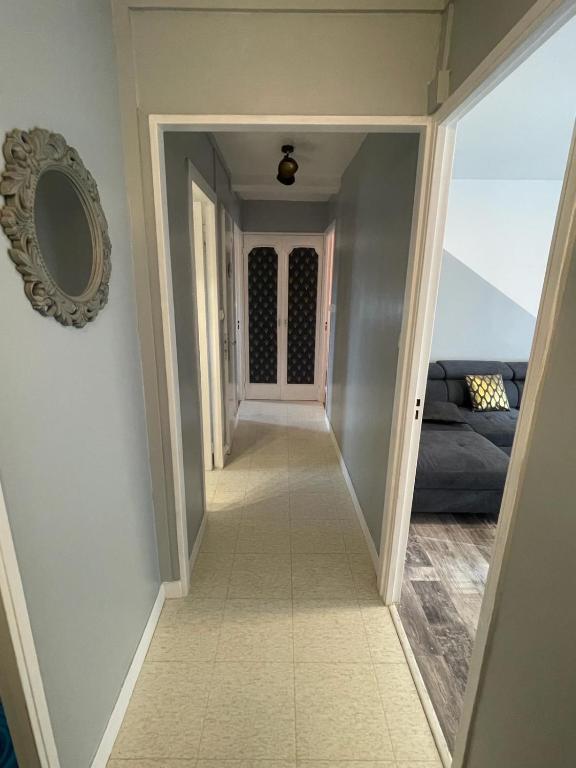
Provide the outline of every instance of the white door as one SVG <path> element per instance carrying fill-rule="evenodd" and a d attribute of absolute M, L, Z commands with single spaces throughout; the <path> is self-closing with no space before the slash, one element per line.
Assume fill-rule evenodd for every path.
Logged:
<path fill-rule="evenodd" d="M 271 235 L 246 235 L 244 239 L 245 265 L 244 263 L 246 330 L 246 397 L 251 399 L 321 400 L 323 380 L 321 346 L 321 327 L 323 256 L 323 235 Z"/>

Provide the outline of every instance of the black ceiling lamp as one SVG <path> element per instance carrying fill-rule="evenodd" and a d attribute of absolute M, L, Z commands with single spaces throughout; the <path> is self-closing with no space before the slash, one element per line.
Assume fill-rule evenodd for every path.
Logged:
<path fill-rule="evenodd" d="M 298 169 L 298 164 L 295 159 L 289 156 L 294 152 L 294 147 L 291 145 L 283 145 L 281 150 L 284 154 L 284 156 L 280 162 L 278 168 L 277 180 L 281 183 L 288 186 L 294 184 L 295 180 L 295 175 Z"/>

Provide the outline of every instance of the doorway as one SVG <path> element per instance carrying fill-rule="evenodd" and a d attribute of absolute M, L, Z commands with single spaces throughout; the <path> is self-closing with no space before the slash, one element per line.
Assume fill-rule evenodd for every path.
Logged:
<path fill-rule="evenodd" d="M 322 332 L 323 334 L 321 369 L 323 373 L 322 396 L 322 400 L 325 404 L 328 399 L 328 369 L 330 353 L 330 337 L 332 313 L 333 309 L 332 300 L 334 259 L 336 228 L 336 222 L 332 221 L 328 227 L 324 235 L 325 262 L 324 269 L 325 273 L 322 308 L 323 314 L 322 320 L 323 324 Z"/>
<path fill-rule="evenodd" d="M 224 417 L 221 341 L 225 325 L 220 316 L 220 307 L 222 300 L 219 287 L 216 230 L 216 205 L 212 193 L 190 166 L 190 173 L 195 179 L 190 185 L 191 203 L 191 238 L 194 248 L 193 260 L 194 268 L 197 328 L 198 372 L 202 429 L 202 451 L 205 472 L 224 466 L 227 438 L 229 446 L 229 434 L 227 430 L 227 421 Z"/>
<path fill-rule="evenodd" d="M 237 322 L 236 305 L 235 242 L 236 230 L 231 214 L 222 207 L 221 212 L 222 230 L 221 267 L 221 305 L 225 316 L 221 319 L 222 329 L 222 347 L 224 368 L 223 373 L 223 378 L 225 421 L 225 444 L 224 449 L 226 454 L 230 453 L 238 412 L 238 399 L 237 395 L 238 381 L 238 374 L 236 350 L 237 342 Z"/>
<path fill-rule="evenodd" d="M 246 369 L 246 399 L 260 399 L 321 401 L 325 377 L 321 343 L 324 248 L 323 235 L 266 234 L 245 235 L 244 251 L 245 255 Z"/>
<path fill-rule="evenodd" d="M 576 108 L 571 85 L 562 72 L 573 71 L 576 27 L 572 20 L 528 57 L 517 68 L 458 119 L 453 160 L 448 165 L 446 228 L 435 244 L 439 279 L 438 300 L 428 307 L 429 340 L 421 398 L 416 400 L 415 421 L 419 431 L 419 448 L 415 479 L 409 478 L 411 504 L 402 594 L 394 597 L 410 649 L 439 718 L 450 752 L 459 755 L 457 734 L 466 729 L 466 692 L 470 676 L 475 685 L 474 659 L 479 657 L 487 629 L 485 596 L 493 600 L 493 568 L 498 565 L 509 520 L 506 500 L 512 498 L 511 482 L 517 482 L 521 452 L 527 450 L 527 425 L 534 402 L 534 384 L 541 374 L 546 336 L 552 328 L 559 255 L 553 235 L 571 202 L 561 196 Z M 482 401 L 474 402 L 474 380 L 493 380 L 497 390 Z M 531 121 L 531 112 L 535 104 L 549 116 L 547 121 Z M 521 137 L 514 126 L 525 125 Z"/>
<path fill-rule="evenodd" d="M 2 486 L 0 484 L 0 740 L 2 765 L 36 768 L 57 764 L 57 751 L 40 670 L 18 563 Z"/>

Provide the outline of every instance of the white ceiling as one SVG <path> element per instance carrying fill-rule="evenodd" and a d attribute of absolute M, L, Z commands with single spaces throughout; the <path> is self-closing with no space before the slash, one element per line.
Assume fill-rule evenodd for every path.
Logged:
<path fill-rule="evenodd" d="M 454 172 L 455 178 L 502 179 L 559 179 L 563 178 L 576 112 L 576 18 L 570 21 L 485 98 L 459 123 L 458 128 Z"/>
<path fill-rule="evenodd" d="M 364 140 L 365 134 L 324 133 L 252 132 L 229 132 L 215 133 L 214 137 L 231 173 L 233 189 L 242 199 L 275 200 L 326 201 L 339 190 L 342 175 Z M 278 164 L 282 157 L 281 147 L 285 144 L 292 144 L 295 149 L 293 156 L 299 164 L 295 184 L 289 187 L 280 184 L 276 179 Z"/>

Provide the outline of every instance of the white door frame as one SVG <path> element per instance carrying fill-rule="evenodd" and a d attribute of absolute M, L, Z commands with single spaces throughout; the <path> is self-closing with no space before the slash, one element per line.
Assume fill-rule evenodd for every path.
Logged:
<path fill-rule="evenodd" d="M 4 671 L 3 676 L 19 689 L 17 698 L 22 699 L 26 706 L 18 706 L 18 724 L 10 723 L 10 728 L 16 748 L 20 738 L 25 739 L 26 747 L 32 752 L 31 759 L 43 768 L 59 768 L 60 764 L 33 636 L 22 582 L 2 488 L 0 484 L 0 597 L 4 610 L 9 638 L 2 638 L 2 642 L 10 642 L 15 668 Z M 2 659 L 3 664 L 12 664 L 6 653 Z M 33 740 L 33 745 L 29 741 L 31 733 Z"/>
<path fill-rule="evenodd" d="M 190 223 L 191 241 L 193 245 L 194 289 L 196 304 L 197 347 L 198 353 L 197 364 L 199 379 L 200 405 L 203 439 L 204 470 L 210 471 L 215 467 L 223 466 L 224 455 L 222 413 L 222 389 L 219 364 L 220 332 L 218 309 L 218 284 L 216 279 L 216 297 L 214 293 L 214 270 L 217 278 L 216 213 L 216 196 L 190 160 L 188 164 L 190 199 Z"/>
<path fill-rule="evenodd" d="M 228 211 L 222 206 L 220 210 L 220 240 L 221 244 L 220 255 L 221 301 L 220 325 L 223 348 L 223 383 L 222 387 L 223 403 L 224 431 L 225 438 L 224 453 L 229 454 L 232 447 L 233 437 L 237 419 L 237 380 L 238 374 L 236 362 L 236 320 L 235 316 L 233 326 L 234 331 L 231 337 L 228 299 L 229 300 L 229 284 L 231 277 L 228 271 L 228 264 L 232 270 L 233 288 L 232 294 L 233 316 L 236 312 L 236 287 L 234 236 L 234 221 Z M 229 383 L 231 365 L 235 375 L 233 391 L 233 413 L 230 413 L 231 400 Z M 227 261 L 227 224 L 229 228 L 230 263 Z"/>
<path fill-rule="evenodd" d="M 333 274 L 336 227 L 336 223 L 334 219 L 329 225 L 324 234 L 324 272 L 322 306 L 322 316 L 321 321 L 323 325 L 321 329 L 322 346 L 321 355 L 321 370 L 323 378 L 322 385 L 322 402 L 325 404 L 327 400 L 327 380 L 329 356 L 330 332 L 331 328 L 332 310 L 331 300 L 332 296 Z"/>
<path fill-rule="evenodd" d="M 278 254 L 278 294 L 277 319 L 278 339 L 277 384 L 253 384 L 245 379 L 244 388 L 246 398 L 320 401 L 323 387 L 322 365 L 323 361 L 323 334 L 322 330 L 324 286 L 325 239 L 323 233 L 297 233 L 275 232 L 266 233 L 246 232 L 244 238 L 244 323 L 245 335 L 243 342 L 245 353 L 244 367 L 247 373 L 250 369 L 249 363 L 248 272 L 247 262 L 249 251 L 256 246 L 274 246 Z M 289 265 L 287 247 L 313 245 L 318 255 L 318 267 L 315 348 L 314 385 L 286 384 L 286 353 L 288 321 L 286 317 L 282 316 L 288 304 L 288 285 L 287 272 Z"/>
<path fill-rule="evenodd" d="M 209 368 L 214 466 L 218 469 L 223 469 L 225 460 L 224 401 L 222 370 L 222 346 L 219 287 L 219 265 L 217 235 L 217 217 L 216 206 L 214 202 L 206 207 L 207 217 L 205 263 L 207 320 L 208 324 L 209 359 Z"/>
<path fill-rule="evenodd" d="M 234 246 L 236 305 L 236 318 L 237 322 L 236 333 L 236 354 L 237 376 L 237 399 L 239 403 L 245 396 L 244 385 L 245 377 L 244 354 L 244 344 L 243 340 L 245 332 L 244 323 L 244 279 L 243 256 L 243 233 L 238 225 L 234 222 Z"/>
<path fill-rule="evenodd" d="M 172 456 L 172 479 L 174 490 L 179 569 L 183 594 L 187 594 L 189 585 L 188 551 L 180 406 L 171 272 L 164 148 L 163 134 L 167 131 L 192 131 L 199 132 L 264 130 L 281 133 L 287 131 L 362 133 L 407 132 L 428 136 L 434 120 L 428 116 L 378 116 L 236 115 L 149 114 L 148 118 L 158 266 L 159 274 L 163 345 L 163 355 L 156 360 L 156 364 L 165 370 L 169 418 L 170 449 Z"/>

